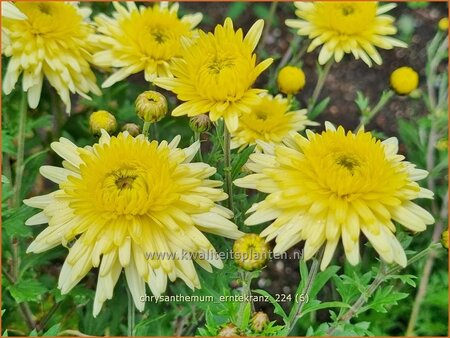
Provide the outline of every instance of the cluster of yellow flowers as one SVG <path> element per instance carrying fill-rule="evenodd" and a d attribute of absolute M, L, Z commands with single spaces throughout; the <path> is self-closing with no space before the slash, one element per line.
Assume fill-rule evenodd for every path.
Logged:
<path fill-rule="evenodd" d="M 281 70 L 278 79 L 279 90 L 289 97 L 268 95 L 264 89 L 254 88 L 255 81 L 274 61 L 270 58 L 258 62 L 254 52 L 263 31 L 264 20 L 257 20 L 246 34 L 228 18 L 211 33 L 196 29 L 202 18 L 200 13 L 178 17 L 178 4 L 164 3 L 138 7 L 133 2 L 115 3 L 113 16 L 100 15 L 89 21 L 89 10 L 74 3 L 56 2 L 19 2 L 14 5 L 8 4 L 2 26 L 4 44 L 3 53 L 10 58 L 3 85 L 5 93 L 10 94 L 22 73 L 22 89 L 27 92 L 30 107 L 37 108 L 44 78 L 54 87 L 70 112 L 70 93 L 101 95 L 91 65 L 113 73 L 101 85 L 105 88 L 136 73 L 144 72 L 146 80 L 175 94 L 182 103 L 171 112 L 173 116 L 207 114 L 212 122 L 223 119 L 232 136 L 232 148 L 257 145 L 246 167 L 254 173 L 233 182 L 239 187 L 258 190 L 268 196 L 248 210 L 247 226 L 271 222 L 260 235 L 235 244 L 235 250 L 246 251 L 249 246 L 267 251 L 267 242 L 276 239 L 275 252 L 283 252 L 301 241 L 305 241 L 305 259 L 311 258 L 321 247 L 325 248 L 321 269 L 329 264 L 340 240 L 350 264 L 358 264 L 361 232 L 384 260 L 406 266 L 406 255 L 395 235 L 394 220 L 413 231 L 422 231 L 434 221 L 432 215 L 411 201 L 417 198 L 432 198 L 433 193 L 415 183 L 428 175 L 400 156 L 395 137 L 381 142 L 362 129 L 355 133 L 326 124 L 326 131 L 319 134 L 307 129 L 305 138 L 297 132 L 317 124 L 308 120 L 306 109 L 292 110 L 290 98 L 305 86 L 305 73 L 292 65 Z M 128 125 L 116 136 L 110 136 L 117 128 L 115 117 L 105 111 L 98 111 L 89 118 L 92 132 L 100 136 L 97 144 L 81 148 L 64 138 L 50 145 L 63 160 L 62 167 L 42 166 L 40 174 L 59 185 L 58 191 L 24 200 L 25 204 L 43 210 L 26 221 L 28 225 L 49 224 L 28 247 L 28 252 L 39 253 L 59 245 L 70 246 L 58 283 L 62 293 L 67 293 L 93 268 L 99 269 L 93 315 L 98 315 L 104 301 L 112 297 L 114 287 L 123 269 L 137 308 L 142 311 L 146 282 L 154 295 L 164 293 L 168 280 L 182 279 L 191 289 L 201 287 L 193 261 L 206 270 L 223 267 L 221 260 L 210 254 L 214 249 L 204 232 L 235 239 L 244 235 L 232 221 L 233 211 L 219 205 L 229 196 L 220 188 L 223 183 L 210 178 L 217 170 L 205 163 L 192 161 L 199 148 L 199 141 L 184 149 L 178 148 L 179 136 L 169 142 L 150 141 L 134 126 Z M 407 46 L 391 36 L 396 33 L 394 18 L 385 14 L 395 5 L 371 3 L 301 3 L 296 3 L 298 20 L 287 20 L 286 24 L 312 39 L 309 52 L 322 45 L 318 63 L 325 64 L 332 58 L 338 63 L 348 53 L 370 65 L 383 61 L 375 47 L 387 49 Z M 156 92 L 145 92 L 136 101 L 137 113 L 146 122 L 156 122 L 167 113 L 167 100 Z M 402 68 L 392 74 L 391 85 L 398 93 L 407 94 L 418 86 L 418 75 L 409 68 Z M 251 269 L 262 267 L 265 261 L 243 264 Z M 201 258 L 173 259 L 185 252 Z M 166 254 L 146 259 L 145 253 Z"/>

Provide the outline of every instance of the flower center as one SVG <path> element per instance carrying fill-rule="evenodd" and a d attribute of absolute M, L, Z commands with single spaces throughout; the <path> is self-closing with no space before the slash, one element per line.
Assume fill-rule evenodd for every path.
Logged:
<path fill-rule="evenodd" d="M 268 116 L 267 112 L 261 111 L 257 111 L 255 114 L 257 118 L 264 121 L 267 120 Z"/>
<path fill-rule="evenodd" d="M 39 11 L 44 14 L 49 15 L 51 15 L 51 8 L 48 4 L 44 3 L 39 3 L 38 6 Z"/>
<path fill-rule="evenodd" d="M 115 181 L 115 183 L 117 187 L 119 190 L 128 189 L 132 189 L 133 183 L 137 176 L 125 176 L 121 177 L 118 177 Z"/>
<path fill-rule="evenodd" d="M 167 41 L 169 37 L 168 36 L 166 32 L 163 29 L 159 28 L 153 28 L 150 33 L 151 35 L 158 44 L 162 44 Z"/>
<path fill-rule="evenodd" d="M 353 156 L 348 154 L 342 154 L 344 155 L 339 155 L 336 160 L 336 164 L 340 166 L 345 168 L 353 175 L 355 168 L 360 166 L 360 161 Z"/>
<path fill-rule="evenodd" d="M 355 2 L 333 3 L 317 3 L 318 8 L 317 17 L 319 25 L 327 29 L 331 29 L 342 35 L 353 35 L 358 34 L 372 28 L 373 22 L 376 16 L 376 12 L 377 6 L 375 2 L 353 3 Z"/>
<path fill-rule="evenodd" d="M 341 10 L 343 15 L 345 16 L 352 15 L 354 12 L 355 11 L 353 6 L 349 5 L 344 5 Z"/>
<path fill-rule="evenodd" d="M 220 74 L 223 69 L 227 68 L 232 68 L 234 65 L 234 58 L 227 56 L 229 57 L 220 57 L 217 55 L 215 55 L 208 65 L 208 67 L 209 73 L 214 74 Z"/>
<path fill-rule="evenodd" d="M 138 178 L 138 174 L 136 170 L 123 168 L 125 169 L 119 169 L 112 172 L 106 177 L 106 181 L 108 186 L 115 187 L 120 192 L 124 190 L 132 190 L 134 182 Z M 113 183 L 114 185 L 110 184 Z"/>

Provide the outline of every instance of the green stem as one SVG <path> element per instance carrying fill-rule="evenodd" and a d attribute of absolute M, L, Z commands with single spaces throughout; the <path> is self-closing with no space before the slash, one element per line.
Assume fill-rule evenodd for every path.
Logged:
<path fill-rule="evenodd" d="M 233 212 L 233 190 L 231 172 L 232 167 L 231 166 L 231 135 L 226 125 L 224 123 L 224 164 L 225 184 L 225 188 L 228 195 L 228 208 Z"/>
<path fill-rule="evenodd" d="M 203 157 L 201 149 L 201 133 L 196 131 L 194 131 L 194 141 L 198 141 L 199 142 L 200 146 L 198 153 L 197 152 L 198 156 L 200 162 L 204 162 L 203 159 Z"/>
<path fill-rule="evenodd" d="M 332 66 L 334 62 L 331 58 L 325 65 L 319 75 L 318 79 L 308 106 L 308 113 L 312 112 L 315 106 L 325 83 L 327 77 Z"/>
<path fill-rule="evenodd" d="M 275 15 L 278 4 L 278 2 L 274 1 L 271 5 L 269 12 L 268 18 L 266 20 L 266 24 L 263 31 L 261 42 L 258 49 L 259 53 L 263 50 L 265 45 L 267 41 L 268 33 L 269 35 L 270 28 L 273 22 L 274 15 Z"/>
<path fill-rule="evenodd" d="M 133 298 L 128 286 L 126 286 L 127 295 L 128 301 L 127 322 L 127 336 L 132 337 L 130 336 L 134 336 L 135 318 L 135 310 Z"/>
<path fill-rule="evenodd" d="M 380 99 L 377 103 L 374 108 L 361 117 L 361 120 L 358 126 L 355 130 L 356 131 L 360 129 L 363 126 L 369 123 L 376 115 L 390 100 L 394 95 L 394 91 L 390 90 L 385 94 L 383 92 L 383 94 Z"/>
<path fill-rule="evenodd" d="M 253 274 L 251 272 L 243 271 L 241 275 L 241 278 L 243 282 L 242 290 L 242 294 L 245 298 L 246 295 L 250 296 L 250 301 L 249 303 L 251 307 L 251 311 L 254 312 L 255 308 L 252 300 L 251 299 L 251 283 L 253 278 Z M 243 315 L 245 308 L 246 307 L 248 303 L 243 301 L 240 305 L 238 313 L 238 321 L 242 324 Z"/>
<path fill-rule="evenodd" d="M 54 314 L 55 314 L 59 307 L 61 303 L 60 302 L 53 304 L 53 305 L 49 311 L 46 315 L 40 322 L 36 324 L 36 327 L 37 331 L 43 331 L 50 320 Z"/>
<path fill-rule="evenodd" d="M 27 93 L 23 91 L 21 100 L 19 116 L 18 140 L 17 157 L 15 165 L 15 175 L 14 188 L 13 203 L 13 207 L 19 207 L 21 203 L 21 195 L 22 183 L 24 168 L 25 139 L 26 129 L 26 121 L 28 109 L 27 106 Z"/>
<path fill-rule="evenodd" d="M 309 293 L 311 290 L 314 281 L 317 275 L 319 267 L 320 262 L 322 258 L 324 250 L 322 248 L 313 258 L 313 260 L 304 289 L 300 293 L 305 297 L 301 297 L 297 305 L 296 303 L 297 308 L 289 315 L 288 322 L 286 325 L 287 329 L 287 335 L 294 329 L 296 323 L 302 315 L 302 310 L 304 306 L 309 300 Z"/>
<path fill-rule="evenodd" d="M 144 122 L 143 129 L 143 133 L 146 139 L 148 139 L 150 135 L 149 131 L 150 131 L 151 122 Z"/>

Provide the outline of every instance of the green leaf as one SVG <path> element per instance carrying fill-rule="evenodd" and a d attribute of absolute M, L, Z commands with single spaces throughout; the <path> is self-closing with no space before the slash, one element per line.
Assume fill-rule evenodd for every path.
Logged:
<path fill-rule="evenodd" d="M 312 299 L 316 298 L 316 297 L 319 292 L 330 279 L 331 277 L 336 275 L 340 268 L 341 267 L 335 266 L 329 266 L 323 271 L 318 273 L 312 285 L 311 289 L 309 293 L 309 298 Z"/>
<path fill-rule="evenodd" d="M 275 299 L 275 298 L 266 291 L 261 289 L 257 289 L 252 291 L 263 296 L 267 298 L 274 307 L 274 313 L 282 317 L 285 323 L 287 322 L 288 318 L 287 314 L 285 312 L 281 306 Z"/>
<path fill-rule="evenodd" d="M 346 303 L 337 301 L 326 302 L 322 303 L 318 300 L 312 300 L 304 305 L 301 314 L 302 317 L 308 313 L 319 310 L 324 309 L 339 307 L 340 308 L 350 308 L 350 305 Z"/>
<path fill-rule="evenodd" d="M 58 323 L 53 326 L 42 335 L 43 336 L 50 336 L 54 337 L 57 336 L 60 331 L 60 326 L 62 325 Z"/>
<path fill-rule="evenodd" d="M 254 152 L 255 146 L 251 146 L 238 153 L 238 156 L 233 159 L 231 175 L 233 180 L 239 176 L 241 169 L 245 164 L 248 160 L 249 156 Z"/>
<path fill-rule="evenodd" d="M 24 280 L 14 285 L 9 288 L 10 293 L 17 303 L 20 303 L 26 301 L 28 302 L 33 301 L 39 301 L 42 294 L 47 293 L 47 288 L 37 280 L 30 279 L 28 280 Z"/>
<path fill-rule="evenodd" d="M 7 130 L 2 130 L 2 153 L 8 154 L 11 155 L 15 155 L 17 151 L 17 149 L 14 143 L 14 139 L 13 136 L 10 135 Z"/>
<path fill-rule="evenodd" d="M 326 97 L 326 98 L 322 100 L 317 104 L 315 106 L 310 113 L 309 111 L 308 113 L 308 117 L 310 120 L 314 120 L 317 117 L 325 110 L 329 103 L 330 99 L 330 97 Z"/>
<path fill-rule="evenodd" d="M 357 97 L 356 96 L 355 102 L 359 109 L 363 114 L 368 111 L 369 105 L 369 98 L 366 97 L 361 91 L 357 91 L 356 93 Z"/>
<path fill-rule="evenodd" d="M 226 16 L 231 18 L 233 20 L 237 19 L 246 9 L 247 7 L 247 3 L 245 2 L 233 2 L 229 7 Z"/>
<path fill-rule="evenodd" d="M 360 309 L 359 313 L 361 313 L 371 309 L 381 313 L 387 313 L 388 311 L 387 307 L 394 306 L 392 305 L 397 305 L 399 300 L 404 299 L 410 295 L 407 293 L 402 293 L 394 291 L 392 285 L 382 288 L 378 289 L 374 296 L 373 300 L 365 306 Z"/>
<path fill-rule="evenodd" d="M 22 197 L 26 196 L 31 189 L 35 186 L 36 178 L 39 173 L 39 169 L 43 164 L 46 158 L 48 152 L 48 148 L 32 155 L 28 157 L 24 163 L 25 169 L 25 174 L 23 177 L 22 187 L 21 194 Z"/>
<path fill-rule="evenodd" d="M 154 317 L 153 316 L 149 318 L 145 319 L 141 321 L 135 326 L 134 331 L 134 335 L 139 336 L 144 336 L 148 334 L 148 330 L 149 328 L 154 326 L 156 322 L 158 322 L 162 319 L 167 316 L 167 313 L 162 314 L 162 315 Z"/>
<path fill-rule="evenodd" d="M 25 220 L 37 212 L 33 209 L 25 205 L 23 205 L 18 208 L 11 209 L 4 212 L 3 217 L 2 229 L 4 230 L 6 235 L 9 236 L 26 237 L 31 235 L 31 229 L 25 225 Z"/>
<path fill-rule="evenodd" d="M 241 330 L 245 330 L 249 324 L 250 319 L 251 315 L 251 304 L 249 303 L 248 302 L 245 306 L 243 311 L 242 314 L 241 322 L 239 326 Z"/>
<path fill-rule="evenodd" d="M 44 115 L 32 120 L 28 123 L 27 122 L 27 127 L 29 130 L 34 129 L 42 128 L 47 127 L 52 125 L 52 115 Z"/>

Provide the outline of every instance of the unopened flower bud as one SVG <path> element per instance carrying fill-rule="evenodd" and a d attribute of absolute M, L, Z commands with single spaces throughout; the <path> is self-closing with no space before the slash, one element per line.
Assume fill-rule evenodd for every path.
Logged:
<path fill-rule="evenodd" d="M 444 32 L 448 31 L 449 23 L 449 19 L 447 17 L 443 17 L 445 18 L 440 19 L 438 23 L 438 28 L 442 31 L 446 31 Z"/>
<path fill-rule="evenodd" d="M 292 66 L 286 66 L 281 69 L 278 75 L 277 81 L 279 90 L 285 94 L 295 94 L 302 90 L 305 85 L 305 76 L 304 72 L 300 68 Z"/>
<path fill-rule="evenodd" d="M 448 149 L 448 140 L 447 138 L 443 138 L 439 140 L 438 141 L 435 146 L 435 148 L 441 151 L 444 151 Z"/>
<path fill-rule="evenodd" d="M 256 332 L 262 332 L 269 322 L 269 318 L 267 314 L 261 311 L 254 313 L 251 319 L 251 329 Z"/>
<path fill-rule="evenodd" d="M 90 115 L 89 119 L 89 123 L 90 131 L 93 135 L 98 135 L 101 133 L 101 129 L 103 129 L 109 134 L 114 133 L 117 128 L 117 123 L 116 119 L 112 114 L 107 111 L 103 110 L 98 111 L 94 112 Z"/>
<path fill-rule="evenodd" d="M 222 327 L 218 333 L 218 336 L 223 337 L 228 337 L 239 336 L 239 330 L 237 326 L 232 323 L 227 323 Z"/>
<path fill-rule="evenodd" d="M 137 125 L 133 123 L 127 123 L 122 127 L 122 131 L 127 131 L 130 135 L 134 137 L 140 134 L 140 127 Z"/>
<path fill-rule="evenodd" d="M 168 104 L 166 99 L 163 95 L 158 92 L 154 91 L 145 91 L 138 96 L 135 102 L 136 113 L 143 121 L 153 123 L 157 122 L 163 118 L 166 114 L 168 110 Z"/>
<path fill-rule="evenodd" d="M 448 229 L 444 231 L 443 230 L 441 237 L 441 243 L 444 248 L 448 249 L 449 236 Z"/>
<path fill-rule="evenodd" d="M 407 95 L 417 88 L 419 83 L 419 75 L 415 70 L 410 67 L 401 67 L 393 71 L 390 77 L 390 83 L 391 87 L 397 94 L 402 95 Z"/>
<path fill-rule="evenodd" d="M 270 251 L 268 245 L 263 238 L 255 234 L 249 233 L 236 240 L 233 246 L 234 259 L 237 265 L 243 269 L 248 271 L 252 271 L 264 267 L 268 260 Z"/>
<path fill-rule="evenodd" d="M 211 126 L 211 121 L 208 115 L 206 114 L 199 114 L 201 115 L 197 115 L 190 118 L 189 123 L 190 128 L 195 132 L 200 133 L 204 132 L 209 130 Z"/>

